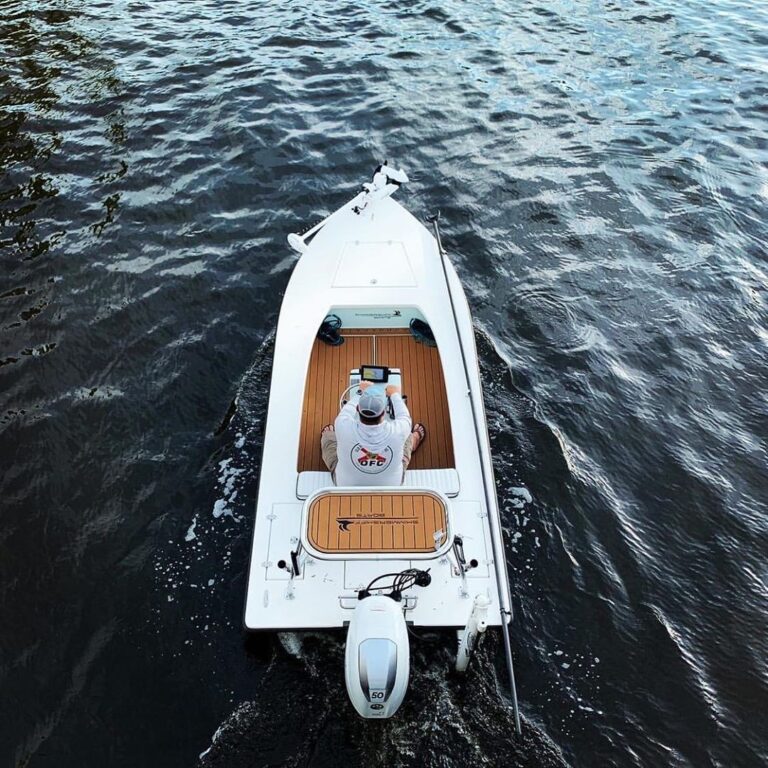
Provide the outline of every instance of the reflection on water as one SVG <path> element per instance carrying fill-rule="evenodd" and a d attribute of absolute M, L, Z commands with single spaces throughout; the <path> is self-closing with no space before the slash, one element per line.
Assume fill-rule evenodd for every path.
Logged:
<path fill-rule="evenodd" d="M 96 237 L 116 218 L 120 196 L 116 182 L 129 170 L 126 160 L 120 157 L 126 131 L 121 97 L 123 90 L 114 65 L 80 29 L 82 13 L 62 10 L 21 10 L 17 4 L 5 3 L 7 14 L 0 28 L 0 40 L 7 55 L 0 94 L 0 168 L 3 172 L 0 190 L 0 223 L 5 273 L 11 277 L 10 286 L 0 296 L 10 320 L 3 329 L 19 328 L 46 310 L 51 302 L 51 286 L 64 276 L 50 261 L 43 267 L 25 265 L 64 245 L 63 239 L 80 237 L 79 227 L 92 217 L 93 199 L 104 198 L 97 219 L 87 226 Z M 57 344 L 53 342 L 20 351 L 20 355 L 45 353 Z M 4 358 L 5 363 L 17 362 L 19 358 L 12 355 Z M 98 171 L 112 162 L 115 170 Z M 72 218 L 80 213 L 82 221 Z"/>
<path fill-rule="evenodd" d="M 0 632 L 0 749 L 20 765 L 191 765 L 221 727 L 205 765 L 329 763 L 450 764 L 510 762 L 636 765 L 762 765 L 768 758 L 757 714 L 766 709 L 763 561 L 765 527 L 766 229 L 765 8 L 739 0 L 671 5 L 663 0 L 535 4 L 262 2 L 41 3 L 0 0 L 0 456 L 0 593 L 6 621 Z M 444 675 L 451 639 L 429 637 L 417 648 L 411 709 L 384 730 L 361 727 L 342 695 L 338 639 L 243 638 L 240 627 L 275 319 L 292 263 L 284 236 L 342 203 L 384 157 L 404 165 L 411 179 L 399 198 L 418 216 L 441 208 L 444 238 L 475 311 L 516 608 L 514 647 L 529 740 L 514 746 L 493 668 L 499 656 L 490 642 L 468 690 Z"/>

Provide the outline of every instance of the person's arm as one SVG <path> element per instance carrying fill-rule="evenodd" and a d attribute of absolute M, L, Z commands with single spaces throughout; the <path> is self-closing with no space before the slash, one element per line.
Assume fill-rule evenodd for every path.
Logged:
<path fill-rule="evenodd" d="M 336 424 L 347 422 L 353 422 L 357 420 L 357 403 L 360 397 L 355 394 L 344 406 L 339 413 L 336 419 Z"/>
<path fill-rule="evenodd" d="M 394 414 L 395 427 L 398 432 L 410 433 L 412 426 L 412 420 L 408 409 L 401 395 L 398 387 L 390 386 L 387 391 L 392 403 Z"/>

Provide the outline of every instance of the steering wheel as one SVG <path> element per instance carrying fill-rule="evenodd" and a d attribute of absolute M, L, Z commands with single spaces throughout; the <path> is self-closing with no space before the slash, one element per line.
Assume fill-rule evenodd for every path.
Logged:
<path fill-rule="evenodd" d="M 348 394 L 352 389 L 357 388 L 359 392 L 359 382 L 353 384 L 349 386 L 345 389 L 340 397 L 339 404 L 339 411 L 343 408 L 346 403 L 346 399 Z"/>

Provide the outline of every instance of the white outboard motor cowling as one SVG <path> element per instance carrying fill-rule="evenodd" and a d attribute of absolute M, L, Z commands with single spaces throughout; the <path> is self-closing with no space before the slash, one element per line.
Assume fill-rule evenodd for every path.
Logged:
<path fill-rule="evenodd" d="M 364 718 L 389 718 L 395 714 L 403 700 L 408 686 L 410 658 L 408 634 L 401 603 L 388 596 L 372 595 L 364 598 L 357 604 L 348 628 L 345 656 L 345 677 L 348 694 L 357 712 Z"/>

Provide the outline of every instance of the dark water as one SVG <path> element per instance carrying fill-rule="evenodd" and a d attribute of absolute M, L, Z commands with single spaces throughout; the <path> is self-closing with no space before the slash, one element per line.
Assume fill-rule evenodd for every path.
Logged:
<path fill-rule="evenodd" d="M 91 2 L 0 0 L 0 461 L 0 758 L 10 766 L 192 766 L 219 730 L 204 765 L 392 765 L 759 766 L 768 761 L 768 567 L 767 477 L 768 287 L 768 10 L 764 4 L 743 2 L 421 3 Z M 274 324 L 293 262 L 284 235 L 343 203 L 383 157 L 403 165 L 413 179 L 398 196 L 417 216 L 441 208 L 445 242 L 463 279 L 476 317 L 517 614 L 513 637 L 526 738 L 513 744 L 499 644 L 490 638 L 465 684 L 450 676 L 450 638 L 432 633 L 415 645 L 414 681 L 402 714 L 390 724 L 360 723 L 345 700 L 339 636 L 244 638 L 240 627 Z"/>

